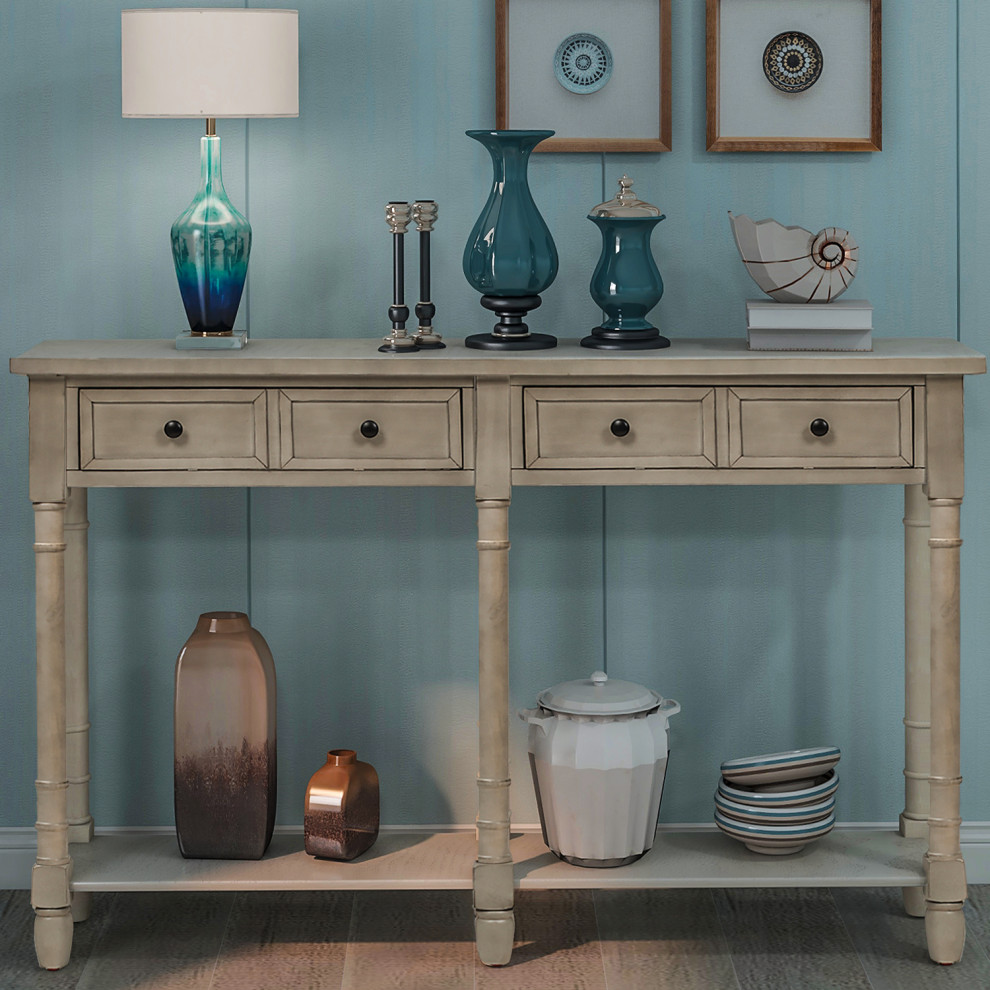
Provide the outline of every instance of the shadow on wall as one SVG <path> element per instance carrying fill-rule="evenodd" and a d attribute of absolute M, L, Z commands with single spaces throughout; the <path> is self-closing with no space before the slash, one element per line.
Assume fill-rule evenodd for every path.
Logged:
<path fill-rule="evenodd" d="M 671 729 L 672 760 L 662 815 L 664 821 L 702 821 L 711 817 L 711 792 L 722 759 L 821 744 L 839 744 L 847 763 L 860 765 L 841 799 L 864 820 L 896 819 L 897 737 L 879 729 L 900 719 L 902 702 L 889 685 L 903 681 L 902 493 L 894 486 L 782 487 L 610 490 L 607 494 L 607 629 L 609 674 L 645 684 L 682 703 L 684 714 Z"/>

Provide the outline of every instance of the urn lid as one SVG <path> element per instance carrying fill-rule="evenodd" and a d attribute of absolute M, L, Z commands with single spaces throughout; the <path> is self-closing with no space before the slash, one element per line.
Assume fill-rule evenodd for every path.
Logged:
<path fill-rule="evenodd" d="M 589 214 L 589 218 L 605 218 L 609 217 L 626 218 L 664 218 L 658 208 L 637 198 L 632 189 L 633 180 L 625 174 L 619 180 L 619 194 L 613 199 L 594 207 Z"/>
<path fill-rule="evenodd" d="M 547 689 L 540 694 L 538 701 L 542 708 L 567 714 L 600 715 L 628 715 L 646 711 L 658 707 L 664 700 L 658 693 L 638 684 L 631 682 L 609 678 L 604 671 L 594 671 L 589 678 L 564 682 Z"/>

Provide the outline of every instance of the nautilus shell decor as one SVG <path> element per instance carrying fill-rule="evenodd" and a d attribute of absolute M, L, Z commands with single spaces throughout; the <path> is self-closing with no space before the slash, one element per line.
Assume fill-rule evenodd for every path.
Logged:
<path fill-rule="evenodd" d="M 749 273 L 760 288 L 772 298 L 782 302 L 806 302 L 827 303 L 835 300 L 846 290 L 855 277 L 858 261 L 858 245 L 846 230 L 834 227 L 825 228 L 816 234 L 797 226 L 783 226 L 771 218 L 755 221 L 744 215 L 734 215 L 729 212 L 730 221 L 739 253 Z"/>

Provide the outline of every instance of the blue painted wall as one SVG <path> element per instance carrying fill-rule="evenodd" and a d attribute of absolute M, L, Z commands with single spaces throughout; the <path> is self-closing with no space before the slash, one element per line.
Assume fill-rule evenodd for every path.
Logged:
<path fill-rule="evenodd" d="M 474 513 L 470 490 L 261 490 L 91 492 L 93 807 L 99 825 L 160 825 L 172 822 L 171 713 L 173 660 L 201 610 L 246 608 L 273 648 L 279 675 L 280 822 L 299 823 L 304 784 L 330 747 L 352 746 L 382 772 L 384 822 L 471 822 L 475 813 L 476 634 Z M 842 746 L 840 820 L 893 821 L 901 809 L 902 623 L 901 492 L 865 486 L 853 489 L 795 488 L 518 490 L 511 514 L 512 707 L 530 706 L 541 688 L 601 666 L 681 700 L 662 817 L 668 821 L 706 821 L 719 760 L 744 753 L 828 742 Z M 983 306 L 990 206 L 984 164 L 990 151 L 983 50 L 990 28 L 985 0 L 888 4 L 884 18 L 884 152 L 871 155 L 707 154 L 704 149 L 704 2 L 673 4 L 673 152 L 661 155 L 537 155 L 530 184 L 561 250 L 561 273 L 533 323 L 562 336 L 582 336 L 596 319 L 587 288 L 601 241 L 585 215 L 625 170 L 668 217 L 653 239 L 667 291 L 656 313 L 669 337 L 742 335 L 742 300 L 755 292 L 732 245 L 726 210 L 817 228 L 848 227 L 863 248 L 855 293 L 875 303 L 877 335 L 958 337 L 979 350 L 990 348 Z M 456 337 L 491 323 L 460 273 L 460 251 L 488 190 L 488 156 L 463 130 L 494 125 L 493 4 L 458 0 L 302 0 L 300 118 L 220 124 L 227 190 L 253 222 L 255 245 L 242 319 L 255 337 L 374 337 L 386 331 L 391 249 L 381 207 L 390 199 L 435 198 L 441 206 L 433 252 L 439 330 Z M 118 3 L 54 1 L 0 7 L 0 339 L 7 356 L 52 338 L 171 337 L 185 324 L 168 249 L 168 227 L 191 197 L 198 174 L 198 122 L 120 119 Z M 0 683 L 0 826 L 26 826 L 34 821 L 33 515 L 26 498 L 26 383 L 8 376 L 0 388 L 0 592 L 4 608 Z M 969 497 L 963 509 L 964 816 L 990 820 L 990 784 L 983 768 L 988 749 L 990 486 L 988 383 L 971 379 L 967 387 Z M 525 726 L 513 720 L 514 812 L 517 821 L 537 820 L 525 757 Z"/>

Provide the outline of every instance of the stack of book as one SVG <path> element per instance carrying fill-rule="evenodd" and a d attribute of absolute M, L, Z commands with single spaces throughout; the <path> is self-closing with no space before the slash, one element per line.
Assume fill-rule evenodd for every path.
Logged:
<path fill-rule="evenodd" d="M 748 300 L 746 304 L 748 341 L 750 350 L 872 351 L 872 305 L 866 300 L 840 300 L 828 303 L 786 303 L 769 300 Z"/>

